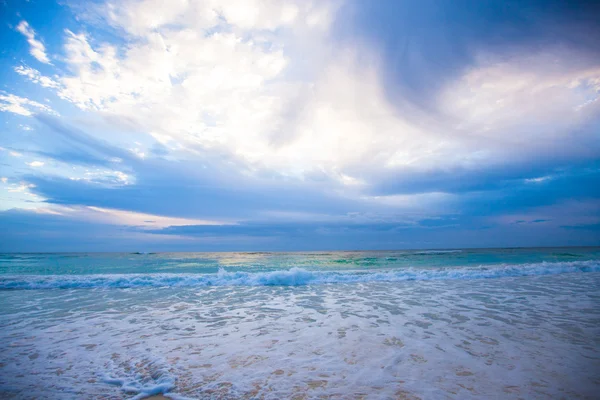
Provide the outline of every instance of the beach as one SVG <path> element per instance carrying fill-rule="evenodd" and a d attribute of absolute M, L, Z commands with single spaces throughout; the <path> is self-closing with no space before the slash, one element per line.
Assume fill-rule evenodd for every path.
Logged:
<path fill-rule="evenodd" d="M 409 254 L 407 263 L 462 265 L 441 267 L 421 266 L 418 272 L 400 264 L 401 254 L 377 253 L 278 256 L 222 256 L 221 265 L 238 260 L 219 272 L 154 275 L 152 279 L 124 273 L 106 275 L 11 274 L 6 259 L 2 261 L 0 332 L 0 392 L 3 397 L 67 399 L 96 398 L 146 398 L 160 394 L 172 398 L 258 398 L 271 399 L 354 398 L 358 399 L 593 398 L 600 388 L 600 267 L 596 250 L 576 251 L 538 250 L 503 256 L 501 251 Z M 173 262 L 173 255 L 124 255 L 116 262 L 122 269 L 126 259 L 132 271 L 142 257 L 153 268 Z M 180 256 L 178 268 L 215 268 L 216 258 L 198 254 L 186 261 Z M 103 263 L 89 256 L 71 259 L 71 268 L 85 262 L 91 271 Z M 516 257 L 538 263 L 487 264 L 481 260 Z M 275 266 L 293 259 L 303 267 L 299 270 Z M 345 267 L 332 270 L 329 264 L 341 264 Z M 29 263 L 48 264 L 48 258 Z"/>

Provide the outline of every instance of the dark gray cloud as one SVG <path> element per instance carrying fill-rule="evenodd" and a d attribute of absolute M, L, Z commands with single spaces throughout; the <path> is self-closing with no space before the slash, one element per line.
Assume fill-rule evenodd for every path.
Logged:
<path fill-rule="evenodd" d="M 330 250 L 436 248 L 543 246 L 574 245 L 600 245 L 600 227 L 596 224 L 554 227 L 541 223 L 502 225 L 497 224 L 483 225 L 470 217 L 423 221 L 417 225 L 387 223 L 365 224 L 319 223 L 250 223 L 224 227 L 184 226 L 147 231 L 134 227 L 122 227 L 79 221 L 52 215 L 47 215 L 24 211 L 0 211 L 0 224 L 7 229 L 0 230 L 0 251 L 227 251 Z"/>

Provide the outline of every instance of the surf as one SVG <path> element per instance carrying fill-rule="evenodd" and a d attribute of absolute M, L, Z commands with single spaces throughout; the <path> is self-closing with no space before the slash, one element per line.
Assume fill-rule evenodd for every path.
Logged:
<path fill-rule="evenodd" d="M 333 271 L 313 270 L 295 267 L 289 269 L 264 272 L 228 271 L 221 267 L 217 273 L 202 274 L 198 273 L 179 274 L 169 273 L 131 274 L 58 275 L 25 275 L 1 276 L 0 281 L 0 290 L 23 290 L 116 288 L 171 287 L 243 286 L 293 286 L 371 282 L 381 282 L 437 280 L 497 279 L 497 278 L 575 273 L 600 272 L 600 262 L 596 260 L 587 261 L 555 262 L 546 262 L 526 264 L 503 264 L 472 267 L 428 267 L 365 271 Z"/>

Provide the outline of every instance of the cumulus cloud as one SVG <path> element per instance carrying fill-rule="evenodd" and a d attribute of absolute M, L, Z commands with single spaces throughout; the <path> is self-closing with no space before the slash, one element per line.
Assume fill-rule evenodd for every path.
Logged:
<path fill-rule="evenodd" d="M 44 44 L 36 38 L 36 33 L 32 27 L 27 23 L 29 22 L 22 20 L 16 28 L 16 30 L 26 37 L 27 41 L 30 46 L 30 54 L 39 61 L 46 64 L 51 64 L 50 59 L 48 58 Z"/>

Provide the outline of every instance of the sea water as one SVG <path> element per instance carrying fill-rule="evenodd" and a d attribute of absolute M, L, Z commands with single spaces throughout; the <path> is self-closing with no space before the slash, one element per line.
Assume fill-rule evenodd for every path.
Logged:
<path fill-rule="evenodd" d="M 0 254 L 0 398 L 95 399 L 143 398 L 160 392 L 172 398 L 249 399 L 343 399 L 596 398 L 600 392 L 600 248 L 521 249 L 275 253 L 145 253 Z"/>

